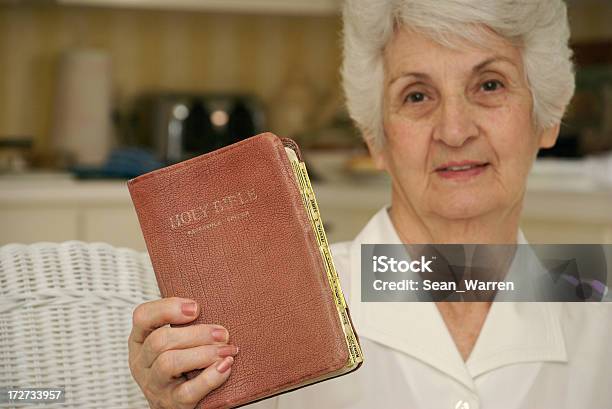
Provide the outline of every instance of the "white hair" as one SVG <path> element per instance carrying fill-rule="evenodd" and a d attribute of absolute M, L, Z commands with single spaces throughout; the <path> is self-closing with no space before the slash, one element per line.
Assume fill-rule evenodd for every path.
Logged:
<path fill-rule="evenodd" d="M 346 0 L 343 11 L 343 43 L 344 49 L 342 71 L 343 84 L 349 113 L 366 138 L 371 138 L 379 147 L 384 141 L 382 113 L 384 72 L 383 67 L 383 50 L 398 26 L 403 25 L 423 34 L 443 45 L 452 46 L 454 37 L 481 46 L 487 28 L 521 48 L 524 69 L 533 99 L 533 113 L 534 125 L 541 130 L 559 124 L 575 89 L 575 77 L 571 50 L 568 45 L 569 33 L 566 4 L 561 0 Z"/>

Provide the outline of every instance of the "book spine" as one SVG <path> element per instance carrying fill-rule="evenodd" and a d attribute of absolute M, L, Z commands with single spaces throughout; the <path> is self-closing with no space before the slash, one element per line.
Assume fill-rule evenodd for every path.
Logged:
<path fill-rule="evenodd" d="M 320 252 L 323 259 L 327 276 L 343 329 L 349 353 L 349 366 L 353 366 L 363 361 L 362 351 L 358 342 L 351 322 L 348 313 L 348 308 L 340 285 L 340 281 L 334 265 L 331 253 L 324 229 L 321 217 L 314 193 L 304 162 L 298 161 L 293 159 L 290 161 L 298 183 L 300 192 L 319 247 Z"/>

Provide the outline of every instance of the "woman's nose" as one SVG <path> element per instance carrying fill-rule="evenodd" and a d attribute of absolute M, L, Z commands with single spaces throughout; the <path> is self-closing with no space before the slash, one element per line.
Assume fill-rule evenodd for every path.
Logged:
<path fill-rule="evenodd" d="M 478 128 L 474 121 L 472 109 L 467 99 L 462 95 L 455 95 L 444 98 L 440 107 L 437 125 L 433 135 L 434 139 L 442 142 L 452 147 L 460 147 L 469 139 L 478 136 Z"/>

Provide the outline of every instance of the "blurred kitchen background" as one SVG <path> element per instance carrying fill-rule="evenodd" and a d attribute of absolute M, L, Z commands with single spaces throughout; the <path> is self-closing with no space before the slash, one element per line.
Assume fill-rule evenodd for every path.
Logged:
<path fill-rule="evenodd" d="M 339 0 L 0 0 L 0 243 L 73 240 L 100 241 L 141 250 L 145 248 L 125 183 L 127 178 L 200 154 L 265 130 L 296 139 L 303 149 L 331 241 L 350 240 L 389 198 L 389 180 L 376 172 L 344 109 L 339 78 L 339 66 L 341 62 Z M 572 41 L 578 67 L 578 88 L 557 147 L 542 153 L 530 177 L 522 226 L 530 241 L 545 243 L 612 243 L 612 23 L 612 3 L 608 0 L 569 0 Z"/>

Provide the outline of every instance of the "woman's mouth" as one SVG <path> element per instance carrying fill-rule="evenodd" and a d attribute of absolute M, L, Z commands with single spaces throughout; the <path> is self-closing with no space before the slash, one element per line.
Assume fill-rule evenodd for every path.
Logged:
<path fill-rule="evenodd" d="M 489 166 L 488 162 L 464 161 L 460 162 L 451 162 L 444 164 L 436 169 L 436 173 L 440 176 L 446 179 L 468 179 L 474 177 L 483 173 Z"/>

